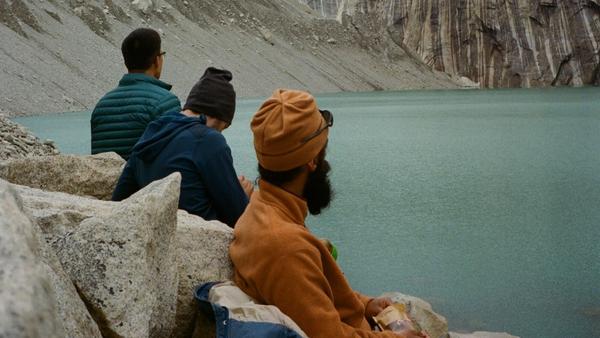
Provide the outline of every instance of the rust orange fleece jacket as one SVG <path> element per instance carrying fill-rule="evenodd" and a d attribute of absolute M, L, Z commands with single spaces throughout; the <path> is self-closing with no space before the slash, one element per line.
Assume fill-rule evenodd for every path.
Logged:
<path fill-rule="evenodd" d="M 259 302 L 276 306 L 297 323 L 310 338 L 379 337 L 399 337 L 390 332 L 372 332 L 365 317 L 365 307 L 370 298 L 359 294 L 352 289 L 324 244 L 305 227 L 304 222 L 307 215 L 307 206 L 304 200 L 286 191 L 261 180 L 259 191 L 255 191 L 248 206 L 236 224 L 234 231 L 235 237 L 230 247 L 230 255 L 235 268 L 234 277 L 235 283 L 245 292 Z"/>

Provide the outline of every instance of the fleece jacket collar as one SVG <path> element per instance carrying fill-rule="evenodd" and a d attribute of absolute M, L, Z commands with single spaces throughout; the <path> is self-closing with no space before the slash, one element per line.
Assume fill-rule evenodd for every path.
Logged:
<path fill-rule="evenodd" d="M 305 200 L 276 186 L 269 183 L 264 180 L 259 180 L 259 198 L 263 199 L 267 203 L 276 207 L 289 217 L 292 222 L 303 226 L 308 213 L 308 208 Z"/>

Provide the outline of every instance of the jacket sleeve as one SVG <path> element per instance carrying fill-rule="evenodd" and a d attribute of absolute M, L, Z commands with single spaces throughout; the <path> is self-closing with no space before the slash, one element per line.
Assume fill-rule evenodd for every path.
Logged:
<path fill-rule="evenodd" d="M 164 95 L 158 103 L 154 112 L 151 117 L 151 120 L 154 120 L 159 117 L 165 114 L 170 113 L 176 113 L 181 111 L 181 104 L 178 98 L 173 94 L 168 95 Z"/>
<path fill-rule="evenodd" d="M 199 164 L 202 177 L 218 215 L 219 220 L 233 228 L 238 219 L 244 211 L 248 203 L 248 198 L 240 184 L 234 168 L 230 149 L 223 140 L 211 155 Z"/>
<path fill-rule="evenodd" d="M 362 294 L 358 292 L 355 292 L 356 296 L 358 297 L 361 302 L 365 307 L 366 308 L 368 303 L 375 298 L 368 296 Z"/>
<path fill-rule="evenodd" d="M 139 190 L 141 187 L 138 185 L 134 175 L 135 171 L 134 169 L 133 160 L 129 160 L 125 166 L 121 175 L 113 192 L 112 197 L 112 201 L 119 201 L 123 200 L 127 198 Z"/>
<path fill-rule="evenodd" d="M 268 304 L 275 305 L 297 323 L 310 338 L 348 337 L 357 338 L 399 338 L 393 332 L 377 332 L 356 328 L 342 322 L 333 302 L 331 291 L 327 280 L 322 270 L 318 254 L 307 249 L 287 253 L 274 262 L 264 278 L 264 284 L 261 288 L 262 296 Z"/>

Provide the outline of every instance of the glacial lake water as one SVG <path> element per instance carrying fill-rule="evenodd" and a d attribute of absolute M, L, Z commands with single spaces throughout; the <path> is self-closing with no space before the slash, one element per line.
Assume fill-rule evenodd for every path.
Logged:
<path fill-rule="evenodd" d="M 307 223 L 315 233 L 332 240 L 340 250 L 339 262 L 354 288 L 368 294 L 377 295 L 385 291 L 398 291 L 428 300 L 437 312 L 446 316 L 452 331 L 504 331 L 526 338 L 579 338 L 600 337 L 600 88 L 572 89 L 535 90 L 429 91 L 350 93 L 318 96 L 319 105 L 334 112 L 335 124 L 331 131 L 328 151 L 336 197 L 330 209 L 318 217 L 310 217 Z M 40 137 L 54 139 L 63 153 L 89 154 L 89 112 L 15 118 Z M 224 132 L 231 147 L 238 173 L 253 178 L 257 175 L 249 122 L 261 99 L 240 100 L 233 126 Z"/>

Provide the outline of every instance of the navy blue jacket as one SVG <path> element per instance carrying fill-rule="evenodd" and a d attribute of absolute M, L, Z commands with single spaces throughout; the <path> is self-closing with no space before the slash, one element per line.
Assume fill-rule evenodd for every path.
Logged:
<path fill-rule="evenodd" d="M 112 200 L 117 201 L 123 200 L 153 181 L 163 178 L 174 172 L 181 172 L 182 178 L 179 208 L 208 220 L 218 220 L 232 227 L 243 212 L 248 203 L 248 199 L 239 182 L 234 168 L 230 149 L 221 133 L 206 126 L 204 118 L 188 117 L 178 112 L 166 114 L 151 123 L 135 146 L 113 193 Z"/>

